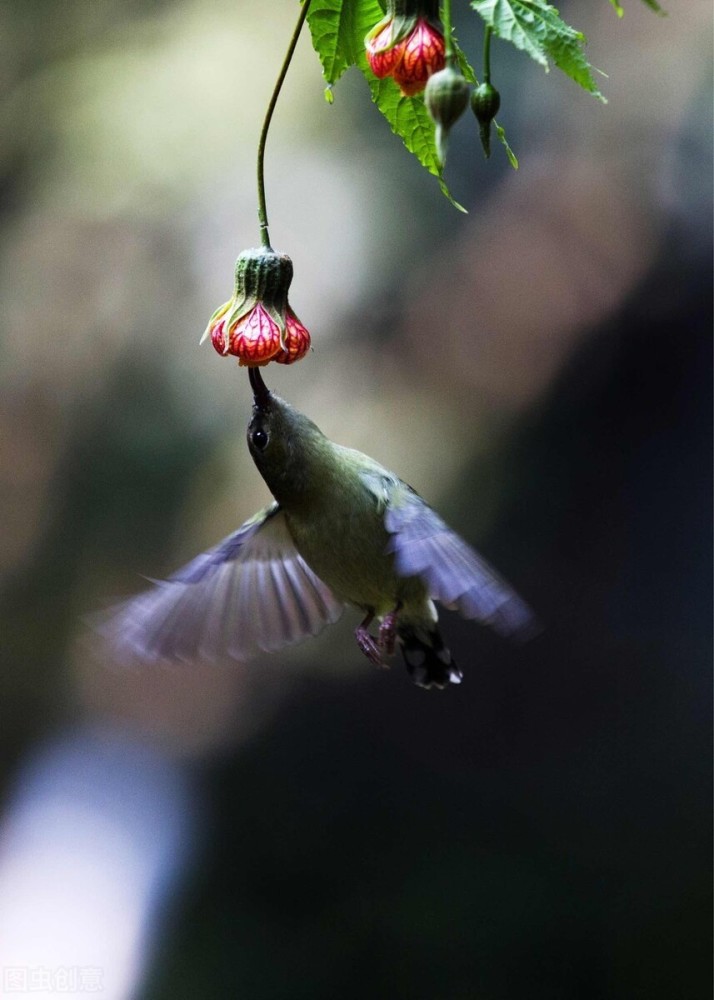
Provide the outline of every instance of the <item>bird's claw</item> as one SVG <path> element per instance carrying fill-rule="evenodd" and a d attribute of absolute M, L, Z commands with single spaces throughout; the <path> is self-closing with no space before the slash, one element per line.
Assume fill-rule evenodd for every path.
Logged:
<path fill-rule="evenodd" d="M 394 653 L 397 631 L 397 615 L 400 607 L 397 608 L 385 616 L 380 624 L 379 635 L 379 646 L 388 656 L 392 656 Z"/>
<path fill-rule="evenodd" d="M 384 662 L 383 656 L 391 657 L 394 653 L 397 634 L 397 617 L 402 605 L 400 601 L 393 611 L 384 616 L 380 624 L 378 640 L 374 638 L 368 631 L 370 625 L 374 617 L 374 611 L 369 612 L 362 623 L 355 631 L 356 640 L 361 651 L 372 663 L 381 668 L 388 669 L 390 664 Z"/>
<path fill-rule="evenodd" d="M 360 625 L 355 631 L 355 637 L 358 645 L 362 653 L 376 666 L 384 669 L 388 669 L 388 664 L 384 663 L 382 657 L 381 628 L 379 642 L 370 634 L 366 626 Z"/>

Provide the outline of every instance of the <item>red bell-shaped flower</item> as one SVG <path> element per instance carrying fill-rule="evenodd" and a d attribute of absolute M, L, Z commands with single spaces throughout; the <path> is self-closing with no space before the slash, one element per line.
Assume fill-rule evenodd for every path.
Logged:
<path fill-rule="evenodd" d="M 231 299 L 213 313 L 201 341 L 209 337 L 218 353 L 237 357 L 241 366 L 262 366 L 273 360 L 282 364 L 290 364 L 302 358 L 310 348 L 310 334 L 297 318 L 288 303 L 288 292 L 293 273 L 292 262 L 287 255 L 277 253 L 268 247 L 242 252 L 236 263 L 234 295 Z"/>
<path fill-rule="evenodd" d="M 377 78 L 392 77 L 406 96 L 413 96 L 423 90 L 430 76 L 445 66 L 445 41 L 438 18 L 438 5 L 429 0 L 390 0 L 387 16 L 374 27 L 365 38 L 366 59 Z"/>

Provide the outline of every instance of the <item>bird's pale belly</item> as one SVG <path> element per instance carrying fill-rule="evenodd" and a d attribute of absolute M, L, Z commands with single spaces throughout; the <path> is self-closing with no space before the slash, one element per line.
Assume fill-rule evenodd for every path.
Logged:
<path fill-rule="evenodd" d="M 389 535 L 377 517 L 363 518 L 353 516 L 335 524 L 329 531 L 317 531 L 313 521 L 305 531 L 301 523 L 294 523 L 288 516 L 288 525 L 299 551 L 312 570 L 330 587 L 338 598 L 382 615 L 392 611 L 398 604 L 423 606 L 427 596 L 424 584 L 417 578 L 400 578 L 394 570 L 393 557 L 387 550 Z"/>

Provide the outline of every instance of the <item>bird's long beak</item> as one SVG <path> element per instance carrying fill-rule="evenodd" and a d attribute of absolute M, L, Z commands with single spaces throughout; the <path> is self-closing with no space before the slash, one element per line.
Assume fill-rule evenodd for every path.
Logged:
<path fill-rule="evenodd" d="M 270 392 L 264 382 L 259 367 L 249 367 L 249 378 L 254 397 L 255 407 L 259 410 L 267 410 L 270 400 Z"/>

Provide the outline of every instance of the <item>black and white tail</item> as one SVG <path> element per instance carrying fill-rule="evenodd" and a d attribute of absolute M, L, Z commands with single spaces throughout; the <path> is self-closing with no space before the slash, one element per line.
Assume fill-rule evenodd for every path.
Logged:
<path fill-rule="evenodd" d="M 434 687 L 442 689 L 451 684 L 460 684 L 463 675 L 456 666 L 449 650 L 445 645 L 438 629 L 412 628 L 408 626 L 401 626 L 398 632 L 398 636 L 408 671 L 415 684 L 426 689 Z"/>

